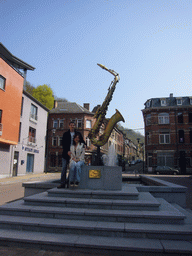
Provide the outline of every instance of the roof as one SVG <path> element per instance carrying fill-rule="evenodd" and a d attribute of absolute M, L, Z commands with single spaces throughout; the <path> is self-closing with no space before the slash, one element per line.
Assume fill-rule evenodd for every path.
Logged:
<path fill-rule="evenodd" d="M 145 105 L 145 109 L 152 108 L 157 108 L 161 107 L 162 108 L 169 107 L 173 107 L 178 106 L 176 107 L 192 106 L 191 103 L 192 98 L 191 96 L 181 97 L 174 97 L 173 96 L 169 97 L 153 98 L 147 100 L 144 104 Z M 179 106 L 177 102 L 177 101 L 178 99 L 181 100 Z"/>
<path fill-rule="evenodd" d="M 27 63 L 16 57 L 17 56 L 12 55 L 12 53 L 8 51 L 6 47 L 1 43 L 0 44 L 0 55 L 12 65 L 16 68 L 20 69 L 29 70 L 34 70 L 35 68 Z"/>
<path fill-rule="evenodd" d="M 23 94 L 24 94 L 33 101 L 40 106 L 46 111 L 49 112 L 49 109 L 36 99 L 30 94 L 24 90 L 23 89 Z"/>
<path fill-rule="evenodd" d="M 50 110 L 50 114 L 53 113 L 70 113 L 68 114 L 72 113 L 85 114 L 90 114 L 94 115 L 95 114 L 91 112 L 85 108 L 74 102 L 70 102 L 58 101 L 57 104 L 58 104 L 56 108 L 52 108 L 54 109 Z"/>

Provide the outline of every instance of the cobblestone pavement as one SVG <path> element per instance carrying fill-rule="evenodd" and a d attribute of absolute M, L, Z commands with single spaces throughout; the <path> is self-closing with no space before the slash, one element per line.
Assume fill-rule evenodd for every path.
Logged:
<path fill-rule="evenodd" d="M 70 251 L 72 252 L 66 251 L 61 251 L 55 252 L 57 251 L 44 250 L 40 250 L 31 248 L 27 248 L 9 247 L 4 247 L 0 246 L 0 256 L 99 256 L 97 255 L 102 256 L 100 253 L 96 254 L 79 252 Z M 111 255 L 105 254 L 105 256 L 109 256 Z"/>

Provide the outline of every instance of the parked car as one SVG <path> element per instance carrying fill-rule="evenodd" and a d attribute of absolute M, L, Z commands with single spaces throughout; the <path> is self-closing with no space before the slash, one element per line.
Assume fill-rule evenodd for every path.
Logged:
<path fill-rule="evenodd" d="M 132 161 L 131 161 L 130 165 L 135 165 L 136 163 L 136 161 L 134 160 Z"/>
<path fill-rule="evenodd" d="M 176 175 L 179 174 L 179 170 L 168 166 L 157 166 L 155 170 L 155 173 L 159 175 L 160 174 L 172 174 Z"/>

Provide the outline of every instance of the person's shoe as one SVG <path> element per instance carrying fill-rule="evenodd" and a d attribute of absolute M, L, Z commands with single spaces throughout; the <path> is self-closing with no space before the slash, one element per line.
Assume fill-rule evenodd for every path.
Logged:
<path fill-rule="evenodd" d="M 61 188 L 65 188 L 65 184 L 61 184 L 56 188 L 60 189 Z"/>
<path fill-rule="evenodd" d="M 70 182 L 70 185 L 74 185 L 74 182 Z"/>
<path fill-rule="evenodd" d="M 79 183 L 80 182 L 75 182 L 75 186 L 76 184 L 78 187 Z"/>

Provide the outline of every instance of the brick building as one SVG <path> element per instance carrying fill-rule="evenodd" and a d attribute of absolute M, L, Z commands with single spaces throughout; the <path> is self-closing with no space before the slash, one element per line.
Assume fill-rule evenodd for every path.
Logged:
<path fill-rule="evenodd" d="M 192 97 L 173 97 L 173 94 L 170 94 L 170 96 L 166 98 L 153 98 L 146 101 L 145 105 L 145 109 L 142 110 L 145 126 L 145 145 L 146 163 L 146 167 L 154 169 L 156 166 L 160 166 L 167 165 L 167 166 L 179 168 L 181 174 L 190 173 L 192 172 Z"/>
<path fill-rule="evenodd" d="M 55 105 L 53 109 L 49 113 L 48 125 L 47 134 L 48 141 L 47 142 L 47 165 L 46 169 L 48 172 L 55 171 L 61 171 L 62 167 L 62 139 L 63 133 L 69 129 L 69 122 L 74 121 L 76 125 L 76 130 L 80 132 L 86 142 L 87 146 L 86 150 L 85 157 L 86 164 L 90 164 L 94 165 L 96 162 L 97 148 L 92 144 L 88 137 L 89 131 L 93 127 L 94 123 L 94 115 L 99 105 L 94 108 L 92 112 L 89 109 L 89 104 L 84 104 L 83 107 L 78 104 L 74 102 L 60 101 L 55 101 Z M 113 143 L 114 144 L 117 155 L 122 156 L 128 153 L 128 145 L 126 145 L 126 150 L 124 147 L 124 135 L 122 131 L 115 127 L 112 132 L 107 143 L 101 147 L 101 154 L 107 154 L 109 146 Z M 108 119 L 105 119 L 104 123 L 100 128 L 100 135 L 104 132 Z"/>
<path fill-rule="evenodd" d="M 62 165 L 62 139 L 63 133 L 69 129 L 69 122 L 74 121 L 76 126 L 76 130 L 80 132 L 86 142 L 87 146 L 86 154 L 85 157 L 88 164 L 91 160 L 91 152 L 92 146 L 88 137 L 88 134 L 92 126 L 93 119 L 94 113 L 89 111 L 89 104 L 84 104 L 84 108 L 78 104 L 74 102 L 60 101 L 55 101 L 54 108 L 50 111 L 48 121 L 47 138 L 48 136 L 47 147 L 47 171 L 61 171 Z"/>

